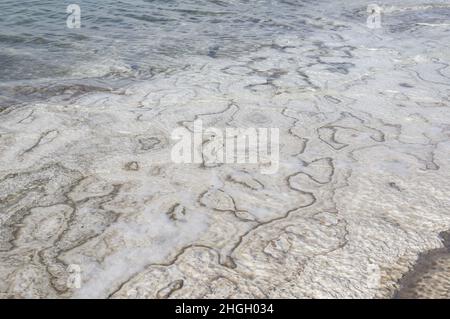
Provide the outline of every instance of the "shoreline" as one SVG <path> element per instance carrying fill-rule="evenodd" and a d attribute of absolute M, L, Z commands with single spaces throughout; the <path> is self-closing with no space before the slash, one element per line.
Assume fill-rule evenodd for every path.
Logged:
<path fill-rule="evenodd" d="M 420 254 L 416 262 L 410 271 L 405 274 L 399 282 L 400 286 L 394 294 L 393 299 L 403 299 L 418 298 L 422 299 L 435 298 L 450 298 L 450 230 L 441 232 L 439 236 L 442 240 L 444 247 L 427 251 Z"/>

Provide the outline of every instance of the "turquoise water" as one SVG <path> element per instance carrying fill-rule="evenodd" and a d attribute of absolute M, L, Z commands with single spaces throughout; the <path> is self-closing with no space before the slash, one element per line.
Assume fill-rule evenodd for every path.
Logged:
<path fill-rule="evenodd" d="M 0 0 L 0 106 L 24 102 L 54 94 L 60 94 L 58 90 L 35 90 L 36 86 L 46 86 L 64 81 L 80 81 L 85 84 L 104 87 L 121 86 L 124 82 L 150 78 L 162 72 L 171 72 L 185 67 L 189 57 L 212 59 L 228 58 L 237 60 L 241 55 L 272 45 L 278 38 L 291 35 L 306 38 L 318 32 L 348 30 L 350 23 L 364 29 L 367 16 L 366 8 L 371 1 L 365 1 L 259 0 L 124 0 L 120 1 L 110 0 L 97 1 L 93 0 L 28 0 L 22 1 Z M 418 22 L 442 23 L 449 20 L 450 12 L 448 7 L 425 10 L 415 10 L 413 6 L 411 10 L 398 10 L 383 16 L 383 28 L 384 36 L 398 32 L 411 33 Z M 74 3 L 81 7 L 81 29 L 71 29 L 67 27 L 67 6 Z M 395 0 L 395 4 L 414 6 L 417 2 Z M 389 8 L 393 1 L 379 3 Z M 363 36 L 355 34 L 355 38 Z"/>
<path fill-rule="evenodd" d="M 307 28 L 301 16 L 305 14 L 303 1 L 204 1 L 200 0 L 172 1 L 127 0 L 119 1 L 105 0 L 61 1 L 57 0 L 35 1 L 16 1 L 2 0 L 0 4 L 0 41 L 1 45 L 0 56 L 0 81 L 7 81 L 74 76 L 102 76 L 123 73 L 130 75 L 150 75 L 158 69 L 176 63 L 176 59 L 182 54 L 199 55 L 207 55 L 211 57 L 237 54 L 269 41 L 280 34 L 295 30 L 305 32 Z M 65 8 L 72 3 L 78 4 L 81 9 L 81 29 L 71 29 L 66 26 L 67 13 Z"/>

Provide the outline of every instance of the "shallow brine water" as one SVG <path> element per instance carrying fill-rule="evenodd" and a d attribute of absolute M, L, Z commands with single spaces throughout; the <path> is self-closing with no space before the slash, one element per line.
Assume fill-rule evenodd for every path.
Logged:
<path fill-rule="evenodd" d="M 202 55 L 214 58 L 222 56 L 236 56 L 274 40 L 277 36 L 292 32 L 304 34 L 312 28 L 306 25 L 303 16 L 307 15 L 304 8 L 308 1 L 274 1 L 270 0 L 252 1 L 215 1 L 199 0 L 173 1 L 129 0 L 119 1 L 107 0 L 103 1 L 85 0 L 77 2 L 81 10 L 81 28 L 68 28 L 65 23 L 69 15 L 65 9 L 74 1 L 11 1 L 5 0 L 0 3 L 0 45 L 0 78 L 1 82 L 10 81 L 77 78 L 84 77 L 148 77 L 172 67 L 182 67 L 179 62 L 180 57 Z"/>
<path fill-rule="evenodd" d="M 101 1 L 87 0 L 75 2 L 81 9 L 81 28 L 69 28 L 66 23 L 70 14 L 65 11 L 73 1 L 64 0 L 22 1 L 3 0 L 0 4 L 0 91 L 4 100 L 9 98 L 8 102 L 18 102 L 39 96 L 31 87 L 57 81 L 79 79 L 102 79 L 102 85 L 123 85 L 125 80 L 151 77 L 158 73 L 184 68 L 192 56 L 210 58 L 236 57 L 274 43 L 278 38 L 288 36 L 307 37 L 316 32 L 326 30 L 349 30 L 349 23 L 364 27 L 368 15 L 367 6 L 371 1 L 362 1 L 347 3 L 339 1 L 277 0 L 235 0 L 223 1 L 193 0 L 125 0 L 121 1 L 105 0 Z M 449 9 L 445 2 L 417 3 L 413 1 L 379 2 L 391 12 L 382 17 L 386 39 L 399 31 L 414 32 L 418 22 L 429 22 L 436 23 L 448 21 Z M 25 85 L 27 89 L 11 90 L 12 87 Z M 356 39 L 367 36 L 355 33 Z M 56 89 L 48 94 L 59 94 Z M 343 18 L 347 25 L 341 24 Z"/>
<path fill-rule="evenodd" d="M 368 8 L 370 1 L 315 1 L 275 0 L 79 1 L 81 28 L 68 28 L 66 7 L 73 1 L 0 1 L 0 297 L 35 297 L 253 298 L 392 297 L 420 254 L 424 259 L 442 250 L 441 234 L 450 229 L 450 6 L 447 1 L 389 0 Z M 266 175 L 267 157 L 256 163 L 209 163 L 205 148 L 226 142 L 216 137 L 228 128 L 251 129 L 277 129 L 279 134 L 276 172 Z M 181 163 L 173 160 L 174 132 L 193 133 L 197 122 L 216 130 L 200 136 L 196 150 L 200 161 Z M 413 284 L 406 292 L 428 282 L 420 277 L 437 269 L 412 270 Z M 448 284 L 447 266 L 438 268 L 439 288 Z"/>

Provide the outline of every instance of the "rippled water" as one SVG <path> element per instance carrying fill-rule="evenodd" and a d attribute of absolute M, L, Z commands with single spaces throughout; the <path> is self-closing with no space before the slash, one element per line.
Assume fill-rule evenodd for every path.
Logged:
<path fill-rule="evenodd" d="M 115 83 L 138 78 L 148 78 L 160 72 L 185 67 L 185 56 L 202 56 L 213 58 L 238 55 L 271 43 L 278 35 L 293 32 L 305 33 L 308 29 L 303 18 L 308 11 L 304 9 L 308 1 L 238 0 L 225 1 L 189 0 L 126 0 L 120 1 L 106 0 L 102 1 L 86 0 L 74 2 L 81 7 L 81 29 L 71 29 L 66 26 L 66 8 L 73 0 L 16 1 L 2 0 L 0 4 L 0 96 L 0 104 L 4 105 L 32 100 L 43 95 L 33 89 L 38 84 L 66 80 L 83 79 L 100 80 L 102 85 L 111 86 Z"/>
<path fill-rule="evenodd" d="M 1 0 L 0 6 L 0 104 L 6 104 L 27 101 L 38 96 L 33 88 L 37 84 L 89 78 L 92 86 L 110 86 L 119 85 L 128 80 L 148 78 L 156 74 L 185 67 L 190 56 L 210 58 L 235 57 L 271 44 L 280 36 L 292 35 L 306 37 L 310 34 L 328 29 L 337 30 L 348 28 L 349 22 L 364 26 L 367 15 L 366 8 L 371 1 L 361 1 L 349 3 L 340 1 L 280 0 L 168 0 L 102 0 L 64 0 L 29 0 L 21 1 Z M 445 21 L 450 11 L 445 6 L 434 10 L 413 10 L 399 11 L 388 15 L 384 21 L 384 29 L 393 32 L 410 29 L 419 21 Z M 81 7 L 81 29 L 71 29 L 66 26 L 66 7 L 74 2 Z M 408 1 L 395 1 L 407 5 Z"/>
<path fill-rule="evenodd" d="M 67 76 L 100 76 L 118 73 L 143 74 L 150 74 L 157 69 L 176 63 L 176 59 L 182 54 L 218 56 L 236 54 L 268 41 L 279 33 L 295 30 L 306 30 L 302 15 L 303 1 L 212 1 L 198 0 L 176 1 L 146 0 L 102 1 L 86 0 L 77 2 L 81 8 L 82 29 L 70 29 L 66 27 L 66 8 L 72 1 L 47 0 L 43 1 L 1 1 L 0 8 L 2 12 L 0 38 L 1 45 L 0 57 L 2 65 L 0 72 L 0 80 L 5 81 Z"/>

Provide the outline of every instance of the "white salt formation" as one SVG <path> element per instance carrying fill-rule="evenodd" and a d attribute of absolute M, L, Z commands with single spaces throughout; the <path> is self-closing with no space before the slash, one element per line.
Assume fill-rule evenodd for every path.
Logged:
<path fill-rule="evenodd" d="M 383 14 L 379 30 L 366 27 L 367 2 L 330 1 L 320 6 L 305 3 L 303 20 L 307 33 L 291 29 L 238 54 L 222 54 L 219 46 L 208 53 L 180 57 L 178 64 L 185 67 L 169 69 L 146 80 L 136 80 L 118 89 L 106 90 L 78 86 L 74 91 L 18 105 L 5 103 L 0 118 L 0 294 L 9 298 L 248 298 L 390 298 L 399 290 L 402 277 L 412 270 L 419 254 L 444 247 L 438 234 L 450 228 L 450 6 L 440 3 L 398 1 Z M 184 125 L 188 131 L 199 118 L 205 127 L 228 128 L 280 128 L 279 171 L 274 175 L 261 174 L 261 164 L 178 164 L 171 161 L 172 131 Z"/>

